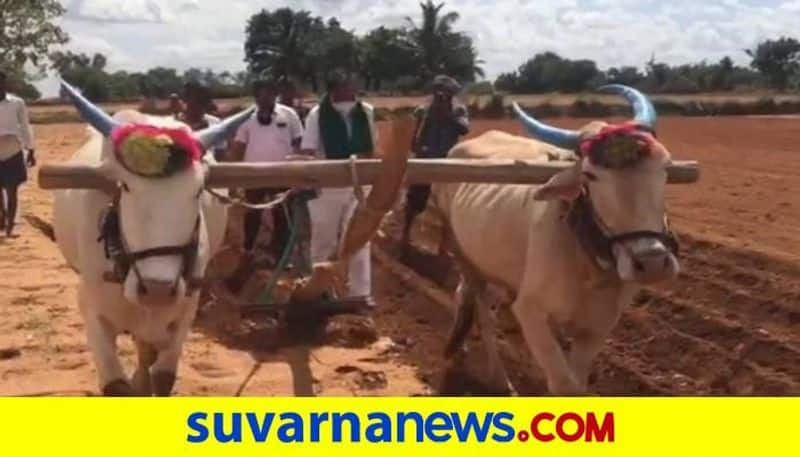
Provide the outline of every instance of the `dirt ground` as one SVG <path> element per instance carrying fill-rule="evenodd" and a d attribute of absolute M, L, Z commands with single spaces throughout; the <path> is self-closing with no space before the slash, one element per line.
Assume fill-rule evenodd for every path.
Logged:
<path fill-rule="evenodd" d="M 684 272 L 675 284 L 641 294 L 622 320 L 596 364 L 591 391 L 606 395 L 800 395 L 800 202 L 793 184 L 800 175 L 797 140 L 800 127 L 797 119 L 765 118 L 662 118 L 658 135 L 678 159 L 698 159 L 702 165 L 702 181 L 691 186 L 669 186 L 670 217 L 681 238 Z M 214 322 L 221 305 L 207 305 L 187 343 L 176 389 L 177 395 L 428 395 L 436 392 L 443 364 L 440 355 L 451 319 L 446 311 L 398 277 L 388 263 L 374 262 L 374 287 L 379 309 L 371 318 L 341 316 L 321 329 L 276 329 L 274 322 L 264 319 L 246 321 L 228 330 Z M 89 395 L 98 390 L 75 299 L 76 275 L 65 266 L 56 246 L 21 219 L 17 239 L 0 238 L 0 395 Z M 450 265 L 432 260 L 438 237 L 437 221 L 425 214 L 414 230 L 416 254 L 407 265 L 445 291 L 452 289 L 455 276 Z M 69 156 L 83 139 L 84 128 L 76 124 L 37 126 L 40 162 L 57 162 Z M 49 220 L 51 195 L 38 189 L 33 178 L 22 190 L 21 213 Z M 398 213 L 388 219 L 383 231 L 387 237 L 375 245 L 395 257 Z M 473 135 L 492 128 L 521 132 L 511 121 L 478 121 Z M 542 394 L 540 381 L 520 374 L 521 393 Z M 132 364 L 132 346 L 124 340 L 121 351 Z M 556 123 L 574 127 L 580 122 L 567 119 Z"/>

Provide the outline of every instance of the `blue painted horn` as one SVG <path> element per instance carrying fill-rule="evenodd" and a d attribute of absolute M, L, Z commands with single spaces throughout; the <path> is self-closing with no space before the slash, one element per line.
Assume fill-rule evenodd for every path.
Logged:
<path fill-rule="evenodd" d="M 628 86 L 617 84 L 601 86 L 598 90 L 600 92 L 609 93 L 623 96 L 631 105 L 633 109 L 635 122 L 654 130 L 657 120 L 657 113 L 654 106 L 649 98 L 639 91 Z"/>
<path fill-rule="evenodd" d="M 84 120 L 106 137 L 110 136 L 111 132 L 120 125 L 119 123 L 101 109 L 81 95 L 78 90 L 63 80 L 61 82 L 61 94 L 68 97 Z"/>
<path fill-rule="evenodd" d="M 204 148 L 208 149 L 226 140 L 237 131 L 240 126 L 251 117 L 256 108 L 254 106 L 235 115 L 228 117 L 224 121 L 195 133 L 195 138 Z"/>
<path fill-rule="evenodd" d="M 534 118 L 523 111 L 515 101 L 512 105 L 512 107 L 521 122 L 531 136 L 549 144 L 562 148 L 570 150 L 576 149 L 579 144 L 581 136 L 580 132 L 574 130 L 564 129 L 553 127 L 543 123 Z"/>

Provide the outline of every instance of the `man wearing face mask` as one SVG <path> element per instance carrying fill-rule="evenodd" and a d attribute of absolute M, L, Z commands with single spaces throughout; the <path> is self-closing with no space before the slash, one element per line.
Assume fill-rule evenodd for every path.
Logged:
<path fill-rule="evenodd" d="M 257 109 L 253 116 L 240 127 L 228 151 L 228 159 L 232 161 L 259 162 L 275 162 L 286 161 L 298 153 L 303 131 L 301 122 L 294 110 L 276 102 L 278 87 L 274 79 L 266 78 L 255 82 L 253 86 Z M 288 226 L 283 207 L 279 205 L 273 210 L 274 228 L 270 250 L 277 260 L 283 249 L 288 240 Z M 250 258 L 261 226 L 262 212 L 258 210 L 249 210 L 245 217 L 245 233 L 244 248 Z M 246 199 L 249 203 L 256 204 L 262 203 L 268 195 L 279 193 L 287 189 L 251 189 L 246 191 Z"/>
<path fill-rule="evenodd" d="M 36 163 L 32 134 L 25 103 L 22 99 L 7 92 L 8 77 L 4 72 L 0 71 L 0 230 L 5 229 L 7 236 L 12 236 L 16 218 L 18 197 L 18 187 L 27 181 L 27 172 L 26 165 L 33 167 Z"/>
<path fill-rule="evenodd" d="M 416 108 L 414 115 L 417 120 L 417 125 L 413 139 L 412 150 L 417 158 L 435 159 L 446 158 L 448 153 L 469 130 L 469 120 L 466 108 L 455 100 L 455 96 L 461 88 L 457 81 L 445 75 L 439 75 L 434 78 L 432 99 L 429 104 Z M 416 217 L 426 209 L 431 190 L 431 185 L 418 185 L 409 187 L 406 198 L 406 215 L 403 236 L 403 250 L 409 249 L 411 227 Z"/>
<path fill-rule="evenodd" d="M 303 152 L 326 160 L 348 160 L 350 156 L 369 157 L 373 156 L 377 142 L 377 131 L 375 127 L 373 106 L 357 100 L 353 81 L 347 72 L 336 71 L 328 78 L 326 94 L 318 106 L 313 107 L 306 118 L 306 129 L 302 144 Z M 311 257 L 314 262 L 327 260 L 337 249 L 342 236 L 358 204 L 354 190 L 350 188 L 328 188 L 320 190 L 319 197 L 309 203 L 311 218 Z M 365 298 L 370 306 L 374 306 L 371 294 L 371 269 L 370 246 L 368 244 L 351 259 L 349 267 L 349 297 Z"/>

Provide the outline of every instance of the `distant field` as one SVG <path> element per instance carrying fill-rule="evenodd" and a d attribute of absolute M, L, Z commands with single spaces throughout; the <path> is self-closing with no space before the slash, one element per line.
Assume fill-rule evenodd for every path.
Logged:
<path fill-rule="evenodd" d="M 676 95 L 670 94 L 651 96 L 659 110 L 671 114 L 701 115 L 742 114 L 763 115 L 800 113 L 800 94 L 751 93 L 747 94 L 715 93 L 702 94 Z M 514 101 L 527 108 L 543 107 L 543 115 L 552 116 L 580 116 L 584 114 L 590 117 L 603 113 L 603 107 L 617 108 L 626 104 L 619 97 L 611 95 L 587 94 L 542 94 L 538 95 L 505 95 L 504 104 L 507 108 Z M 78 118 L 70 107 L 64 104 L 34 105 L 30 107 L 32 122 L 38 123 L 77 122 Z M 378 109 L 389 112 L 410 109 L 425 102 L 426 97 L 366 97 L 366 100 Z M 233 109 L 248 106 L 253 100 L 246 98 L 217 100 L 217 104 L 223 112 Z M 479 96 L 463 95 L 461 98 L 465 103 L 474 107 L 482 107 L 490 100 L 490 96 Z M 140 109 L 140 103 L 110 103 L 101 105 L 109 112 L 114 112 L 124 109 Z M 156 107 L 159 111 L 167 108 L 167 101 L 159 101 Z M 308 105 L 313 105 L 318 100 L 309 98 L 304 101 Z"/>

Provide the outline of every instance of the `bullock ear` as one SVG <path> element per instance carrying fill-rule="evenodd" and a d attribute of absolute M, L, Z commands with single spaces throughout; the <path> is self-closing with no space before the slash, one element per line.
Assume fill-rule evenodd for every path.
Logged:
<path fill-rule="evenodd" d="M 585 183 L 580 166 L 574 166 L 555 175 L 543 186 L 536 191 L 534 198 L 539 201 L 546 201 L 558 199 L 572 201 L 580 196 Z"/>

